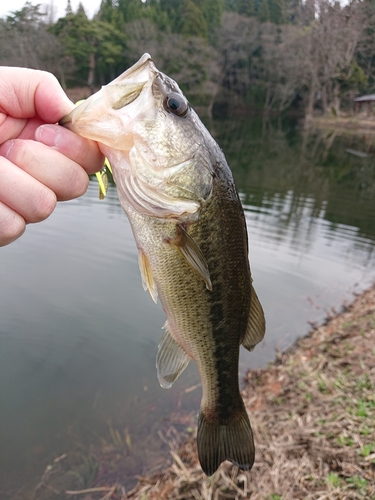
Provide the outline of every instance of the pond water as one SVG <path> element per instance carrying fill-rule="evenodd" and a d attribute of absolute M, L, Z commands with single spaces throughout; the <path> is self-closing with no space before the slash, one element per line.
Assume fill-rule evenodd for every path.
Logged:
<path fill-rule="evenodd" d="M 110 442 L 117 429 L 128 446 L 128 464 L 124 472 L 131 484 L 135 475 L 168 458 L 168 450 L 157 433 L 171 426 L 184 427 L 183 413 L 199 412 L 200 388 L 186 392 L 200 382 L 192 362 L 170 391 L 161 389 L 156 380 L 155 357 L 165 318 L 161 309 L 142 288 L 135 246 L 128 221 L 120 206 L 113 185 L 104 201 L 99 201 L 97 183 L 92 179 L 87 193 L 80 199 L 60 204 L 52 216 L 42 224 L 29 226 L 24 237 L 0 250 L 0 376 L 1 423 L 0 428 L 0 495 L 2 499 L 46 498 L 36 488 L 45 468 L 54 458 L 80 450 L 85 455 L 93 444 Z M 351 136 L 329 131 L 305 133 L 293 122 L 229 119 L 207 123 L 226 155 L 245 209 L 250 242 L 250 261 L 256 290 L 263 305 L 267 321 L 267 336 L 252 354 L 242 350 L 240 368 L 242 374 L 250 367 L 263 367 L 276 356 L 274 351 L 287 349 L 296 339 L 309 331 L 311 322 L 322 322 L 333 309 L 338 309 L 375 280 L 375 136 Z"/>

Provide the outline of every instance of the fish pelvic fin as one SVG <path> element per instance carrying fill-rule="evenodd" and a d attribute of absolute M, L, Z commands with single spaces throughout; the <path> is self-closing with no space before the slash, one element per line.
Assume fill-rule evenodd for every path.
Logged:
<path fill-rule="evenodd" d="M 257 344 L 262 340 L 265 334 L 265 318 L 263 310 L 257 295 L 252 285 L 251 288 L 251 298 L 250 313 L 246 332 L 243 339 L 241 343 L 248 351 L 252 351 Z"/>
<path fill-rule="evenodd" d="M 200 249 L 194 240 L 180 224 L 178 227 L 178 236 L 175 240 L 170 242 L 170 243 L 174 245 L 190 266 L 204 281 L 208 290 L 212 291 L 212 285 L 209 270 L 205 258 Z"/>
<path fill-rule="evenodd" d="M 167 389 L 172 386 L 174 382 L 187 366 L 190 360 L 190 358 L 175 340 L 172 336 L 167 321 L 163 327 L 165 330 L 159 344 L 156 360 L 157 374 L 160 386 Z"/>
<path fill-rule="evenodd" d="M 238 467 L 242 470 L 250 470 L 254 462 L 255 454 L 255 450 L 252 431 L 248 416 L 244 406 L 241 413 L 231 422 L 226 425 L 215 424 L 208 421 L 202 412 L 199 417 L 197 439 L 198 455 L 201 467 L 207 476 L 211 476 L 218 468 L 223 461 L 228 460 Z"/>
<path fill-rule="evenodd" d="M 148 289 L 151 296 L 154 302 L 157 303 L 158 292 L 157 291 L 156 285 L 154 280 L 149 262 L 146 256 L 142 250 L 138 250 L 138 259 L 140 271 L 141 272 L 142 282 L 144 290 Z"/>

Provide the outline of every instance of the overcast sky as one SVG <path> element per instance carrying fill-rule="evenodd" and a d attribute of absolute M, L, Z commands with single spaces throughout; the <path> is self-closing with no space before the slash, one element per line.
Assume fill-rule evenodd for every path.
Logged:
<path fill-rule="evenodd" d="M 27 0 L 11 0 L 11 2 L 0 0 L 0 17 L 5 17 L 13 11 L 21 10 L 25 4 Z M 57 12 L 56 19 L 65 15 L 67 0 L 52 0 L 48 1 L 44 0 L 36 1 L 38 0 L 29 0 L 32 5 L 42 4 L 40 5 L 53 3 L 54 6 Z M 100 6 L 101 0 L 81 0 L 82 3 L 89 18 L 92 18 L 94 14 L 98 11 Z M 72 9 L 75 12 L 78 6 L 80 0 L 71 0 Z"/>

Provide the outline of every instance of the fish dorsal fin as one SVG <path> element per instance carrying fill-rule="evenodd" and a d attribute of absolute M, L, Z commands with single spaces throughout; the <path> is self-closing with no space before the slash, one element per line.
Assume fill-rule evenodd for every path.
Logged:
<path fill-rule="evenodd" d="M 151 296 L 155 303 L 157 303 L 157 298 L 158 294 L 154 280 L 149 262 L 146 256 L 142 250 L 139 250 L 138 255 L 138 259 L 140 271 L 141 272 L 142 282 L 144 290 L 148 290 Z"/>
<path fill-rule="evenodd" d="M 178 250 L 195 272 L 197 272 L 206 284 L 206 288 L 211 291 L 212 287 L 209 270 L 205 259 L 200 249 L 193 239 L 180 224 L 179 227 L 179 233 L 177 238 L 171 242 Z"/>
<path fill-rule="evenodd" d="M 246 332 L 244 337 L 242 341 L 242 344 L 247 350 L 252 351 L 257 344 L 263 339 L 265 332 L 265 319 L 263 309 L 258 298 L 253 286 L 251 286 L 251 302 L 249 319 Z"/>
<path fill-rule="evenodd" d="M 190 360 L 190 358 L 173 338 L 169 329 L 168 322 L 166 322 L 163 328 L 165 329 L 158 347 L 158 351 L 156 359 L 157 374 L 160 385 L 164 388 L 170 388 L 174 382 L 187 366 Z"/>

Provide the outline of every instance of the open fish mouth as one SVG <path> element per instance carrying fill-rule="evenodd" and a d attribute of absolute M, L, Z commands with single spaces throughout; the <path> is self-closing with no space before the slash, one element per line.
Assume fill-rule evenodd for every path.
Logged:
<path fill-rule="evenodd" d="M 59 124 L 82 136 L 120 150 L 128 149 L 129 142 L 124 131 L 130 123 L 144 113 L 145 105 L 151 113 L 153 104 L 150 94 L 144 101 L 137 103 L 135 102 L 145 89 L 149 88 L 160 73 L 157 69 L 150 55 L 146 53 L 131 67 L 110 83 L 102 88 L 83 102 L 60 120 Z M 118 110 L 124 110 L 119 115 Z M 129 105 L 133 104 L 130 110 Z"/>

